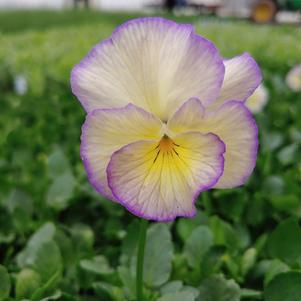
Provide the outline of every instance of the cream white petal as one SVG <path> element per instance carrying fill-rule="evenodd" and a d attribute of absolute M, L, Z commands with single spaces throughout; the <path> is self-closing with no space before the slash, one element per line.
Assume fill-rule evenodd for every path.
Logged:
<path fill-rule="evenodd" d="M 168 221 L 173 219 L 178 216 L 183 216 L 192 217 L 196 212 L 194 202 L 200 191 L 211 188 L 218 180 L 223 171 L 223 161 L 224 145 L 217 136 L 210 134 L 205 135 L 195 132 L 189 132 L 177 136 L 172 139 L 166 137 L 159 141 L 140 141 L 132 143 L 122 148 L 113 154 L 107 169 L 108 179 L 109 185 L 117 200 L 134 214 L 147 219 L 162 221 Z"/>
<path fill-rule="evenodd" d="M 112 155 L 115 151 L 128 144 L 143 139 L 159 139 L 161 135 L 162 122 L 151 114 L 131 104 L 123 108 L 117 109 L 103 109 L 95 110 L 88 114 L 85 122 L 82 128 L 81 145 L 81 156 L 88 174 L 89 180 L 98 192 L 110 199 L 115 200 L 108 186 L 107 181 L 106 169 Z"/>
<path fill-rule="evenodd" d="M 109 39 L 97 45 L 83 61 L 73 69 L 71 79 L 72 90 L 88 112 L 97 108 L 120 107 L 131 102 L 153 113 L 163 120 L 167 120 L 173 110 L 190 97 L 197 97 L 207 104 L 213 101 L 219 95 L 224 75 L 224 65 L 215 46 L 207 40 L 195 34 L 191 25 L 182 25 L 160 18 L 143 18 L 130 21 L 119 27 Z"/>
<path fill-rule="evenodd" d="M 191 98 L 182 105 L 172 116 L 167 123 L 167 129 L 171 131 L 171 132 L 180 133 L 184 132 L 188 130 L 199 130 L 200 120 L 204 118 L 205 113 L 205 109 L 202 104 L 200 100 L 196 98 Z"/>
<path fill-rule="evenodd" d="M 235 57 L 224 61 L 225 67 L 225 74 L 224 81 L 222 86 L 221 93 L 215 102 L 212 103 L 207 109 L 215 109 L 220 106 L 227 101 L 232 100 L 241 101 L 245 101 L 255 90 L 259 85 L 261 83 L 262 77 L 260 69 L 256 62 L 247 52 L 243 54 Z"/>
<path fill-rule="evenodd" d="M 174 115 L 168 123 L 169 127 L 168 129 L 175 134 L 192 130 L 196 130 L 202 133 L 212 133 L 218 136 L 224 143 L 226 147 L 225 158 L 224 172 L 215 186 L 217 188 L 232 188 L 244 184 L 253 171 L 256 163 L 258 144 L 258 129 L 250 111 L 245 106 L 242 102 L 236 101 L 228 101 L 216 110 L 212 111 L 206 111 L 204 117 L 201 113 L 198 119 L 194 117 L 196 112 L 202 112 L 203 108 L 201 103 L 194 100 L 188 100 Z M 172 121 L 177 119 L 177 124 Z M 191 115 L 191 119 L 186 117 Z M 176 125 L 181 123 L 181 127 Z"/>

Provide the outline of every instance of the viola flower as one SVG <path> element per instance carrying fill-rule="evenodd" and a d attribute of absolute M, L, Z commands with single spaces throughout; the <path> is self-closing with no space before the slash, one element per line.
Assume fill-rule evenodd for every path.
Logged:
<path fill-rule="evenodd" d="M 290 89 L 296 92 L 301 91 L 301 64 L 294 66 L 288 73 L 286 77 L 286 82 Z"/>
<path fill-rule="evenodd" d="M 184 25 L 160 18 L 142 18 L 127 22 L 116 29 L 111 37 L 95 46 L 89 54 L 73 69 L 71 77 L 72 92 L 77 96 L 87 113 L 86 120 L 82 128 L 81 145 L 81 155 L 90 181 L 97 191 L 109 199 L 120 203 L 135 215 L 148 219 L 160 221 L 170 221 L 179 216 L 192 217 L 196 214 L 195 202 L 200 192 L 213 188 L 231 188 L 243 185 L 252 172 L 256 161 L 258 144 L 256 123 L 244 102 L 254 91 L 261 82 L 261 72 L 253 58 L 247 53 L 224 61 L 215 46 L 209 41 L 195 33 L 192 25 Z"/>
<path fill-rule="evenodd" d="M 266 87 L 262 84 L 261 84 L 247 100 L 245 104 L 249 108 L 251 112 L 256 113 L 258 113 L 262 111 L 266 105 L 268 101 L 269 93 Z"/>

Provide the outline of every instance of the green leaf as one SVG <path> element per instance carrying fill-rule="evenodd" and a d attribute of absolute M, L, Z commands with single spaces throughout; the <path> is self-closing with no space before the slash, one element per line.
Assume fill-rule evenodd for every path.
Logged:
<path fill-rule="evenodd" d="M 31 230 L 32 218 L 31 216 L 33 211 L 33 202 L 29 195 L 23 191 L 19 189 L 13 189 L 10 194 L 6 201 L 7 208 L 11 215 L 11 219 L 17 234 L 21 233 L 23 236 L 25 231 Z"/>
<path fill-rule="evenodd" d="M 38 288 L 40 287 L 41 283 L 41 279 L 39 274 L 35 271 L 27 268 L 23 270 L 17 275 L 16 282 L 16 296 L 18 300 L 27 299 L 29 299 Z"/>
<path fill-rule="evenodd" d="M 267 243 L 268 250 L 271 256 L 275 258 L 278 258 L 289 264 L 301 263 L 301 229 L 298 224 L 298 220 L 295 218 L 290 218 L 280 223 L 271 235 Z"/>
<path fill-rule="evenodd" d="M 266 195 L 270 197 L 271 196 L 281 195 L 284 191 L 285 185 L 284 181 L 282 177 L 273 175 L 274 176 L 269 176 L 264 180 L 262 190 Z"/>
<path fill-rule="evenodd" d="M 85 224 L 76 224 L 72 226 L 71 231 L 72 244 L 74 245 L 76 254 L 78 258 L 82 259 L 88 257 L 89 255 L 90 257 L 93 252 L 93 246 L 95 239 L 93 230 L 87 225 Z"/>
<path fill-rule="evenodd" d="M 40 246 L 35 255 L 34 260 L 31 266 L 34 269 L 41 275 L 42 282 L 44 283 L 50 279 L 53 275 L 57 273 L 61 273 L 63 268 L 62 259 L 60 251 L 57 245 L 54 241 L 48 241 L 50 242 L 46 242 Z"/>
<path fill-rule="evenodd" d="M 218 217 L 216 216 L 215 216 L 210 219 L 210 221 L 209 225 L 214 237 L 214 243 L 218 245 L 224 245 L 228 247 L 232 250 L 238 247 L 239 243 L 238 242 L 237 236 L 232 226 L 226 222 L 225 222 Z"/>
<path fill-rule="evenodd" d="M 293 163 L 298 161 L 299 155 L 299 148 L 298 144 L 294 144 L 296 143 L 289 145 L 281 149 L 277 156 L 278 160 L 285 166 Z"/>
<path fill-rule="evenodd" d="M 192 219 L 185 219 L 183 218 L 178 220 L 176 225 L 176 229 L 178 234 L 184 243 L 196 227 L 202 224 L 208 219 L 205 215 L 204 213 L 199 211 L 196 216 Z"/>
<path fill-rule="evenodd" d="M 252 289 L 242 289 L 241 292 L 241 299 L 259 300 L 262 300 L 262 293 L 261 291 L 257 291 Z"/>
<path fill-rule="evenodd" d="M 289 272 L 280 274 L 273 279 L 266 288 L 264 292 L 264 301 L 300 301 L 301 291 L 301 272 Z"/>
<path fill-rule="evenodd" d="M 49 206 L 57 210 L 62 210 L 66 208 L 69 204 L 69 200 L 73 197 L 74 190 L 76 182 L 74 177 L 72 173 L 69 171 L 67 171 L 54 179 L 53 183 L 51 184 L 47 193 L 47 199 L 46 201 Z"/>
<path fill-rule="evenodd" d="M 183 286 L 183 289 L 182 287 L 181 292 L 187 292 L 191 293 L 194 297 L 194 298 L 198 298 L 199 294 L 200 294 L 198 289 L 195 288 L 191 286 Z"/>
<path fill-rule="evenodd" d="M 281 261 L 277 259 L 275 259 L 271 261 L 269 266 L 264 276 L 264 284 L 265 286 L 275 277 L 279 274 L 284 273 L 289 271 L 289 267 L 284 263 Z"/>
<path fill-rule="evenodd" d="M 201 270 L 202 274 L 204 277 L 208 277 L 215 273 L 219 272 L 220 269 L 223 264 L 225 255 L 227 250 L 228 249 L 224 246 L 215 246 L 210 249 L 210 251 L 205 254 L 202 261 L 201 266 Z"/>
<path fill-rule="evenodd" d="M 4 300 L 9 296 L 11 287 L 10 277 L 5 267 L 1 265 L 0 266 L 0 300 Z"/>
<path fill-rule="evenodd" d="M 80 267 L 86 271 L 101 275 L 114 273 L 113 272 L 115 271 L 109 266 L 109 264 L 107 260 L 104 256 L 98 255 L 100 256 L 95 256 L 94 258 L 90 259 L 84 259 L 80 261 Z"/>
<path fill-rule="evenodd" d="M 262 139 L 262 140 L 263 151 L 272 151 L 276 149 L 282 144 L 284 139 L 284 135 L 282 133 L 276 132 L 273 132 L 269 133 L 264 133 Z"/>
<path fill-rule="evenodd" d="M 58 246 L 60 250 L 65 266 L 69 266 L 70 265 L 75 264 L 76 260 L 76 255 L 74 251 L 74 247 L 73 247 L 71 239 L 63 230 L 58 228 L 55 233 L 54 239 Z"/>
<path fill-rule="evenodd" d="M 187 259 L 190 266 L 195 268 L 199 266 L 201 262 L 202 258 L 206 252 L 210 249 L 213 244 L 213 236 L 211 230 L 206 226 L 197 226 L 199 227 L 195 228 L 187 240 L 184 249 L 184 253 Z"/>
<path fill-rule="evenodd" d="M 136 296 L 136 279 L 134 274 L 130 268 L 122 266 L 119 266 L 118 269 L 118 273 L 121 280 L 123 284 L 128 296 L 132 299 Z"/>
<path fill-rule="evenodd" d="M 239 301 L 240 299 L 241 293 L 240 288 L 237 283 L 233 280 L 226 280 L 223 276 L 219 275 L 216 275 L 209 278 L 204 281 L 203 282 L 200 288 L 200 300 L 205 301 Z"/>
<path fill-rule="evenodd" d="M 93 288 L 96 294 L 102 297 L 105 292 L 109 297 L 110 298 L 109 300 L 119 301 L 123 301 L 125 300 L 123 292 L 121 288 L 104 282 L 97 282 L 93 283 Z M 106 298 L 100 300 L 108 300 L 107 296 Z"/>
<path fill-rule="evenodd" d="M 56 286 L 61 276 L 61 271 L 58 271 L 43 285 L 35 291 L 30 300 L 31 301 L 42 301 L 40 300 L 44 297 L 50 296 L 48 295 L 52 294 L 52 293 Z"/>
<path fill-rule="evenodd" d="M 56 148 L 52 154 L 48 157 L 48 171 L 49 175 L 52 179 L 56 179 L 55 178 L 70 170 L 70 165 L 68 160 L 64 153 L 60 147 L 56 147 Z"/>
<path fill-rule="evenodd" d="M 11 192 L 8 199 L 7 200 L 7 205 L 8 209 L 12 214 L 16 209 L 17 208 L 22 208 L 27 214 L 31 214 L 33 211 L 33 201 L 27 193 L 19 189 L 15 189 L 11 191 Z"/>
<path fill-rule="evenodd" d="M 30 226 L 32 221 L 31 217 L 23 208 L 19 207 L 18 207 L 16 208 L 15 208 L 13 213 L 12 216 L 12 221 L 16 230 L 17 233 L 23 233 L 28 229 L 30 229 Z"/>
<path fill-rule="evenodd" d="M 296 128 L 293 127 L 292 129 L 291 127 L 289 131 L 291 140 L 298 143 L 301 143 L 301 131 Z"/>
<path fill-rule="evenodd" d="M 180 291 L 183 286 L 183 285 L 182 281 L 176 280 L 177 281 L 172 281 L 167 283 L 159 289 L 162 295 L 169 293 L 173 293 L 179 291 Z"/>
<path fill-rule="evenodd" d="M 190 292 L 177 292 L 175 293 L 169 293 L 164 295 L 158 299 L 156 300 L 159 301 L 194 301 L 195 299 L 192 293 Z"/>
<path fill-rule="evenodd" d="M 250 248 L 245 251 L 241 260 L 241 269 L 242 275 L 246 275 L 254 265 L 256 262 L 257 254 L 257 250 L 254 248 Z"/>
<path fill-rule="evenodd" d="M 274 208 L 275 208 L 281 211 L 288 213 L 292 215 L 301 216 L 301 204 L 298 195 L 292 193 L 290 194 L 281 195 L 277 196 L 270 197 L 270 201 Z"/>
<path fill-rule="evenodd" d="M 173 248 L 170 231 L 167 224 L 154 224 L 148 229 L 147 234 L 147 238 L 145 250 L 144 267 L 144 280 L 147 285 L 151 287 L 163 285 L 169 279 L 171 271 L 172 265 L 171 265 L 173 254 Z"/>
<path fill-rule="evenodd" d="M 40 301 L 45 301 L 56 300 L 60 299 L 62 297 L 62 293 L 59 291 L 56 292 L 52 295 L 44 298 Z"/>
<path fill-rule="evenodd" d="M 129 263 L 131 258 L 132 258 L 133 254 L 136 254 L 137 243 L 138 239 L 138 234 L 137 229 L 139 226 L 139 220 L 135 220 L 127 227 L 126 231 L 126 235 L 123 240 L 122 243 L 122 263 L 125 265 Z"/>
<path fill-rule="evenodd" d="M 51 241 L 54 237 L 56 229 L 53 223 L 46 223 L 34 233 L 29 240 L 24 250 L 18 254 L 17 258 L 17 262 L 19 266 L 19 267 L 24 268 L 23 267 L 32 265 L 35 258 L 36 253 L 41 246 L 42 245 L 46 242 L 47 242 Z"/>

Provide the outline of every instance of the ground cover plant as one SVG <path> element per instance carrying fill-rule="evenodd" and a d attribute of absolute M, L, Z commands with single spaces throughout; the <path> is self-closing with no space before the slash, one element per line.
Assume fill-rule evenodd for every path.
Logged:
<path fill-rule="evenodd" d="M 95 43 L 107 37 L 116 26 L 136 14 L 109 14 L 88 12 L 66 13 L 43 12 L 11 12 L 10 17 L 0 18 L 0 89 L 1 93 L 0 148 L 0 300 L 135 300 L 135 271 L 137 231 L 137 219 L 118 205 L 101 198 L 89 185 L 79 155 L 80 126 L 86 115 L 70 90 L 69 80 L 71 67 L 80 60 Z M 260 150 L 255 172 L 244 188 L 203 193 L 198 204 L 199 213 L 195 219 L 179 219 L 172 223 L 150 224 L 145 260 L 145 283 L 147 300 L 173 301 L 236 301 L 240 300 L 301 301 L 301 229 L 299 225 L 301 214 L 301 161 L 301 94 L 290 90 L 285 83 L 285 76 L 290 68 L 301 61 L 301 28 L 286 26 L 259 26 L 239 21 L 221 21 L 211 18 L 184 17 L 177 21 L 193 22 L 198 32 L 213 41 L 227 58 L 248 50 L 263 69 L 264 82 L 269 91 L 269 101 L 264 111 L 256 115 L 260 131 Z M 26 78 L 27 91 L 17 90 L 17 78 Z M 21 21 L 27 15 L 29 22 Z"/>

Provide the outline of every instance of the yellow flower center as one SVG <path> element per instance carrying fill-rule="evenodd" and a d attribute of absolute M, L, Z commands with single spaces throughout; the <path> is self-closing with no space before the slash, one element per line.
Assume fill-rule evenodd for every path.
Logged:
<path fill-rule="evenodd" d="M 163 155 L 176 154 L 178 157 L 179 155 L 175 148 L 180 146 L 174 142 L 170 137 L 165 134 L 164 134 L 156 148 L 157 149 L 157 153 L 155 158 L 154 160 L 154 164 L 160 154 Z"/>
<path fill-rule="evenodd" d="M 165 153 L 167 153 L 173 150 L 174 146 L 174 142 L 166 135 L 164 135 L 160 141 L 158 146 L 159 150 Z"/>

